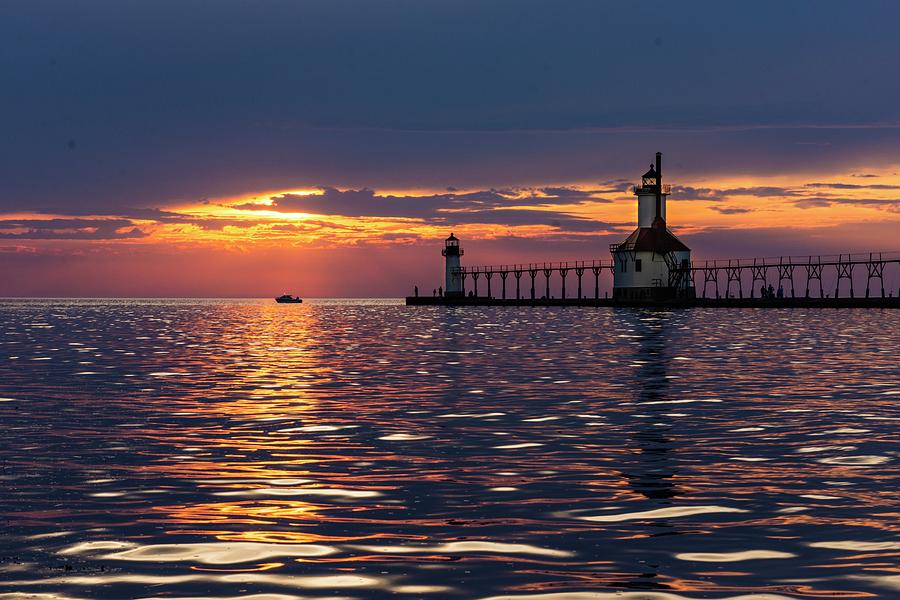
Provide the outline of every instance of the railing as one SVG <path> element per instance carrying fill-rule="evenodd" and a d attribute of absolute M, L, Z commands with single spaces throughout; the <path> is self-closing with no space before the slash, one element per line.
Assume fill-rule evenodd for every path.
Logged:
<path fill-rule="evenodd" d="M 656 186 L 632 185 L 632 192 L 636 195 L 642 193 L 656 193 Z M 662 184 L 661 194 L 671 194 L 671 184 Z"/>
<path fill-rule="evenodd" d="M 800 255 L 756 258 L 712 259 L 692 262 L 692 269 L 699 270 L 706 268 L 723 268 L 730 267 L 735 268 L 793 266 L 818 265 L 829 266 L 848 263 L 863 264 L 870 262 L 884 262 L 889 263 L 900 262 L 900 251 L 894 252 L 853 253 L 833 255 Z"/>
<path fill-rule="evenodd" d="M 831 255 L 796 255 L 775 257 L 722 259 L 713 259 L 694 261 L 686 268 L 696 271 L 707 269 L 740 268 L 762 267 L 773 268 L 780 266 L 800 266 L 813 265 L 832 266 L 840 264 L 864 264 L 873 262 L 900 263 L 900 251 L 889 252 L 854 253 Z M 465 267 L 460 267 L 459 273 L 507 272 L 550 269 L 557 270 L 561 268 L 572 269 L 579 267 L 588 268 L 595 266 L 606 268 L 612 268 L 612 261 L 592 260 L 581 261 L 545 262 L 500 265 L 488 265 Z M 625 248 L 626 244 L 610 244 L 610 250 Z"/>
<path fill-rule="evenodd" d="M 601 268 L 612 268 L 612 261 L 591 260 L 593 261 L 575 261 L 553 262 L 501 265 L 493 265 L 461 267 L 453 272 L 470 275 L 474 273 L 482 274 L 487 273 L 517 272 L 540 271 L 548 270 L 555 271 L 562 269 L 566 270 L 583 268 L 588 269 L 596 267 Z"/>
<path fill-rule="evenodd" d="M 795 298 L 794 271 L 799 267 L 806 280 L 804 297 L 817 290 L 819 297 L 826 298 L 823 282 L 823 267 L 834 267 L 825 272 L 830 283 L 834 283 L 834 298 L 838 298 L 842 283 L 846 280 L 851 299 L 854 297 L 854 267 L 865 265 L 867 298 L 873 281 L 880 282 L 880 293 L 883 298 L 886 293 L 884 275 L 885 265 L 900 264 L 900 251 L 820 255 L 787 256 L 755 258 L 713 259 L 677 264 L 664 254 L 669 272 L 669 287 L 697 288 L 698 275 L 702 277 L 702 297 L 706 298 L 709 285 L 714 287 L 715 297 L 721 297 L 720 281 L 724 272 L 724 297 L 733 297 L 732 288 L 743 299 L 745 278 L 750 282 L 750 298 L 754 297 L 758 282 L 764 287 L 776 282 L 781 289 L 783 283 L 790 283 L 790 296 Z M 566 279 L 571 270 L 577 278 L 578 298 L 582 293 L 582 276 L 587 273 L 593 274 L 594 296 L 598 299 L 600 293 L 599 278 L 604 269 L 614 273 L 613 260 L 571 261 L 461 267 L 453 272 L 464 281 L 471 276 L 475 295 L 478 296 L 478 280 L 483 276 L 490 297 L 493 275 L 500 275 L 502 294 L 506 298 L 506 279 L 512 272 L 516 283 L 516 298 L 520 297 L 519 279 L 527 273 L 530 287 L 529 296 L 535 297 L 534 279 L 540 274 L 544 282 L 544 294 L 550 298 L 550 276 L 558 273 L 562 287 L 562 298 L 566 298 Z M 609 248 L 621 248 L 622 244 L 613 244 Z M 768 274 L 777 271 L 777 278 Z"/>

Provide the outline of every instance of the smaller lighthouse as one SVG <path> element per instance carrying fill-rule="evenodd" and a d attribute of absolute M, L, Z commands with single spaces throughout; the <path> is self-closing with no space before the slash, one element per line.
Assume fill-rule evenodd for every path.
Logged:
<path fill-rule="evenodd" d="M 460 257 L 464 253 L 459 244 L 459 240 L 452 232 L 449 237 L 445 240 L 445 245 L 441 253 L 445 258 L 445 289 L 444 294 L 448 297 L 464 297 L 464 292 L 462 280 L 459 272 L 460 268 Z"/>

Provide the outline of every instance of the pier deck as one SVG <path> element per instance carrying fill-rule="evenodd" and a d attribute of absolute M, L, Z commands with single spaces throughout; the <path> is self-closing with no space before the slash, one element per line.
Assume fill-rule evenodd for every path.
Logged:
<path fill-rule="evenodd" d="M 690 282 L 697 298 L 662 301 L 656 300 L 616 300 L 601 296 L 601 276 L 613 277 L 613 262 L 599 260 L 460 267 L 453 272 L 460 277 L 465 291 L 467 279 L 471 281 L 472 296 L 458 297 L 407 297 L 407 305 L 500 306 L 626 306 L 808 308 L 900 308 L 900 291 L 895 296 L 885 281 L 885 267 L 900 267 L 900 252 L 871 252 L 854 254 L 793 256 L 695 261 L 669 274 Z M 783 298 L 763 297 L 760 287 L 772 285 L 782 288 Z M 567 296 L 567 278 L 574 274 L 574 286 L 568 288 L 573 294 Z M 479 293 L 480 280 L 486 293 Z M 559 286 L 552 285 L 551 279 L 557 279 Z M 554 299 L 555 289 L 559 289 L 559 297 Z M 826 293 L 826 284 L 833 292 Z"/>
<path fill-rule="evenodd" d="M 484 297 L 467 297 L 459 298 L 412 296 L 406 298 L 406 304 L 416 306 L 560 306 L 585 307 L 652 307 L 677 308 L 900 308 L 900 298 L 895 297 L 847 298 L 780 298 L 770 299 L 748 298 L 729 298 L 707 299 L 701 298 L 665 301 L 624 301 L 607 298 L 593 298 L 507 299 Z"/>

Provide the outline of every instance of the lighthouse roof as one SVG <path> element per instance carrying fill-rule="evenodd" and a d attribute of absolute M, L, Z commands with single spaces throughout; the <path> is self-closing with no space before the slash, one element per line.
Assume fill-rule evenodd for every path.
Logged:
<path fill-rule="evenodd" d="M 654 166 L 651 163 L 650 169 L 641 177 L 646 178 L 655 178 L 657 177 L 657 173 Z"/>
<path fill-rule="evenodd" d="M 666 253 L 674 251 L 690 251 L 690 249 L 673 234 L 667 229 L 651 227 L 639 227 L 616 249 L 624 251 L 647 251 L 661 253 Z"/>
<path fill-rule="evenodd" d="M 452 232 L 449 237 L 445 240 L 448 241 L 458 241 L 458 240 Z"/>

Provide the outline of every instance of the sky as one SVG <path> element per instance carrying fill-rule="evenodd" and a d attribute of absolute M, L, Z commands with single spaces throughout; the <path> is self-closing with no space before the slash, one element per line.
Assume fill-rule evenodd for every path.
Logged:
<path fill-rule="evenodd" d="M 695 259 L 900 250 L 900 77 L 898 73 L 900 4 L 892 0 L 840 1 L 673 2 L 368 0 L 65 2 L 4 0 L 0 10 L 0 296 L 268 296 L 289 292 L 310 296 L 396 296 L 440 284 L 443 240 L 452 231 L 463 240 L 465 265 L 609 258 L 608 244 L 622 240 L 636 225 L 636 202 L 629 190 L 660 150 L 669 184 L 668 226 L 692 248 Z"/>

